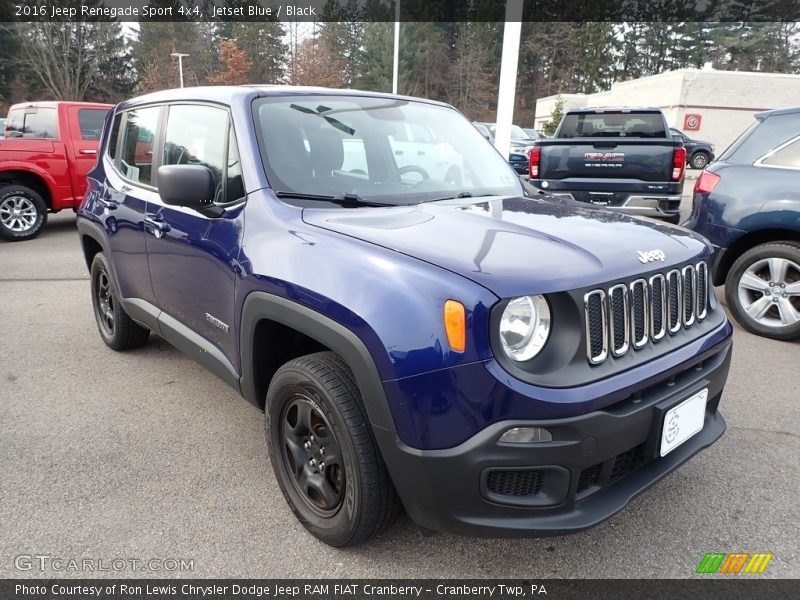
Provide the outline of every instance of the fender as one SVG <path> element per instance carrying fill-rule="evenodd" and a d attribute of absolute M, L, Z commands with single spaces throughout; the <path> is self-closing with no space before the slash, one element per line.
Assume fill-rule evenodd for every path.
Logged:
<path fill-rule="evenodd" d="M 46 188 L 51 199 L 51 204 L 64 204 L 63 200 L 58 197 L 58 187 L 54 178 L 47 170 L 43 169 L 34 163 L 21 161 L 4 161 L 0 173 L 0 180 L 6 172 L 23 172 L 33 176 L 42 181 Z"/>
<path fill-rule="evenodd" d="M 376 366 L 366 346 L 357 335 L 339 323 L 311 309 L 282 297 L 264 292 L 254 291 L 247 296 L 244 302 L 240 326 L 241 335 L 240 356 L 242 369 L 241 386 L 242 393 L 247 400 L 258 407 L 261 403 L 256 396 L 254 366 L 250 359 L 253 351 L 255 326 L 260 319 L 270 319 L 293 328 L 325 345 L 344 359 L 352 371 L 362 396 L 367 415 L 373 427 L 380 447 L 384 451 L 384 444 L 396 438 L 396 432 L 383 386 Z"/>

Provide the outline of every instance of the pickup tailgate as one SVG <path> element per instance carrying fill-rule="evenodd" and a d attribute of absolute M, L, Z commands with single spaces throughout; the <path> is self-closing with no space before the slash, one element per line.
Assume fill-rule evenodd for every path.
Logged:
<path fill-rule="evenodd" d="M 562 138 L 537 141 L 541 149 L 540 168 L 540 179 L 545 180 L 588 179 L 626 179 L 650 182 L 669 182 L 673 166 L 673 149 L 681 144 L 670 139 L 613 139 Z"/>

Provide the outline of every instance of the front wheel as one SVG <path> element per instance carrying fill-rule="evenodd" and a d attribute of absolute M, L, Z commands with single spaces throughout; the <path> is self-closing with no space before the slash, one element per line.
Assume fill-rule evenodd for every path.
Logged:
<path fill-rule="evenodd" d="M 747 251 L 734 262 L 726 279 L 725 290 L 728 306 L 735 319 L 746 329 L 758 335 L 780 340 L 788 340 L 800 337 L 800 245 L 783 242 L 761 244 Z"/>
<path fill-rule="evenodd" d="M 397 515 L 399 502 L 373 436 L 357 386 L 349 369 L 335 353 L 323 352 L 294 359 L 281 367 L 271 381 L 266 400 L 266 430 L 271 463 L 282 492 L 295 515 L 311 534 L 330 546 L 341 547 L 361 543 L 385 529 Z"/>
<path fill-rule="evenodd" d="M 10 241 L 22 241 L 32 239 L 40 233 L 46 224 L 47 220 L 47 205 L 39 194 L 34 190 L 26 186 L 14 184 L 8 184 L 0 188 L 0 237 Z"/>

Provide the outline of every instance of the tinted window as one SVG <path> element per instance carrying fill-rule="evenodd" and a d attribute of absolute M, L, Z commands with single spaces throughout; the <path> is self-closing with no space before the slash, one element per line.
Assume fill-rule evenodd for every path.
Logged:
<path fill-rule="evenodd" d="M 108 112 L 106 109 L 80 109 L 78 112 L 78 119 L 81 136 L 84 140 L 99 140 L 101 136 L 104 120 Z"/>
<path fill-rule="evenodd" d="M 128 180 L 149 185 L 153 185 L 153 151 L 160 110 L 159 106 L 128 111 L 125 123 L 119 163 L 121 172 Z"/>
<path fill-rule="evenodd" d="M 761 161 L 765 165 L 783 167 L 800 168 L 800 139 L 795 141 L 774 152 L 774 153 Z"/>
<path fill-rule="evenodd" d="M 223 202 L 223 176 L 225 172 L 225 161 L 224 157 L 226 144 L 228 117 L 227 110 L 205 106 L 190 105 L 181 106 L 170 106 L 166 130 L 163 161 L 163 165 L 178 165 L 185 164 L 206 166 L 212 172 L 215 186 L 215 202 Z"/>
<path fill-rule="evenodd" d="M 108 148 L 108 155 L 112 160 L 116 158 L 117 154 L 117 148 L 122 114 L 119 113 L 114 117 L 109 137 Z"/>
<path fill-rule="evenodd" d="M 556 137 L 561 138 L 590 137 L 624 137 L 647 138 L 662 138 L 667 137 L 663 119 L 660 113 L 650 112 L 597 112 L 595 113 L 570 113 L 565 116 Z"/>
<path fill-rule="evenodd" d="M 52 108 L 19 108 L 19 109 L 10 110 L 6 127 L 6 136 L 10 138 L 19 137 L 37 139 L 35 138 L 53 139 L 57 138 L 57 118 L 56 109 Z"/>
<path fill-rule="evenodd" d="M 234 201 L 244 197 L 245 193 L 242 176 L 240 158 L 234 133 L 232 128 L 230 128 L 228 142 L 228 154 L 226 180 L 226 192 L 225 201 L 228 202 Z"/>

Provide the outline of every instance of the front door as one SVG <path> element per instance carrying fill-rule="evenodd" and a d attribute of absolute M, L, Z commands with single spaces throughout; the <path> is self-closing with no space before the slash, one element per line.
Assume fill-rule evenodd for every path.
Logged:
<path fill-rule="evenodd" d="M 234 300 L 238 271 L 238 259 L 244 223 L 244 193 L 237 149 L 228 111 L 220 106 L 194 105 L 172 105 L 168 107 L 160 165 L 190 164 L 206 166 L 212 172 L 216 186 L 215 202 L 224 208 L 219 217 L 209 217 L 187 208 L 165 205 L 155 193 L 147 203 L 145 225 L 149 269 L 157 302 L 163 312 L 160 318 L 162 331 L 167 339 L 182 348 L 186 348 L 186 337 L 199 352 L 222 353 L 233 368 L 238 370 L 238 355 L 234 324 Z"/>

